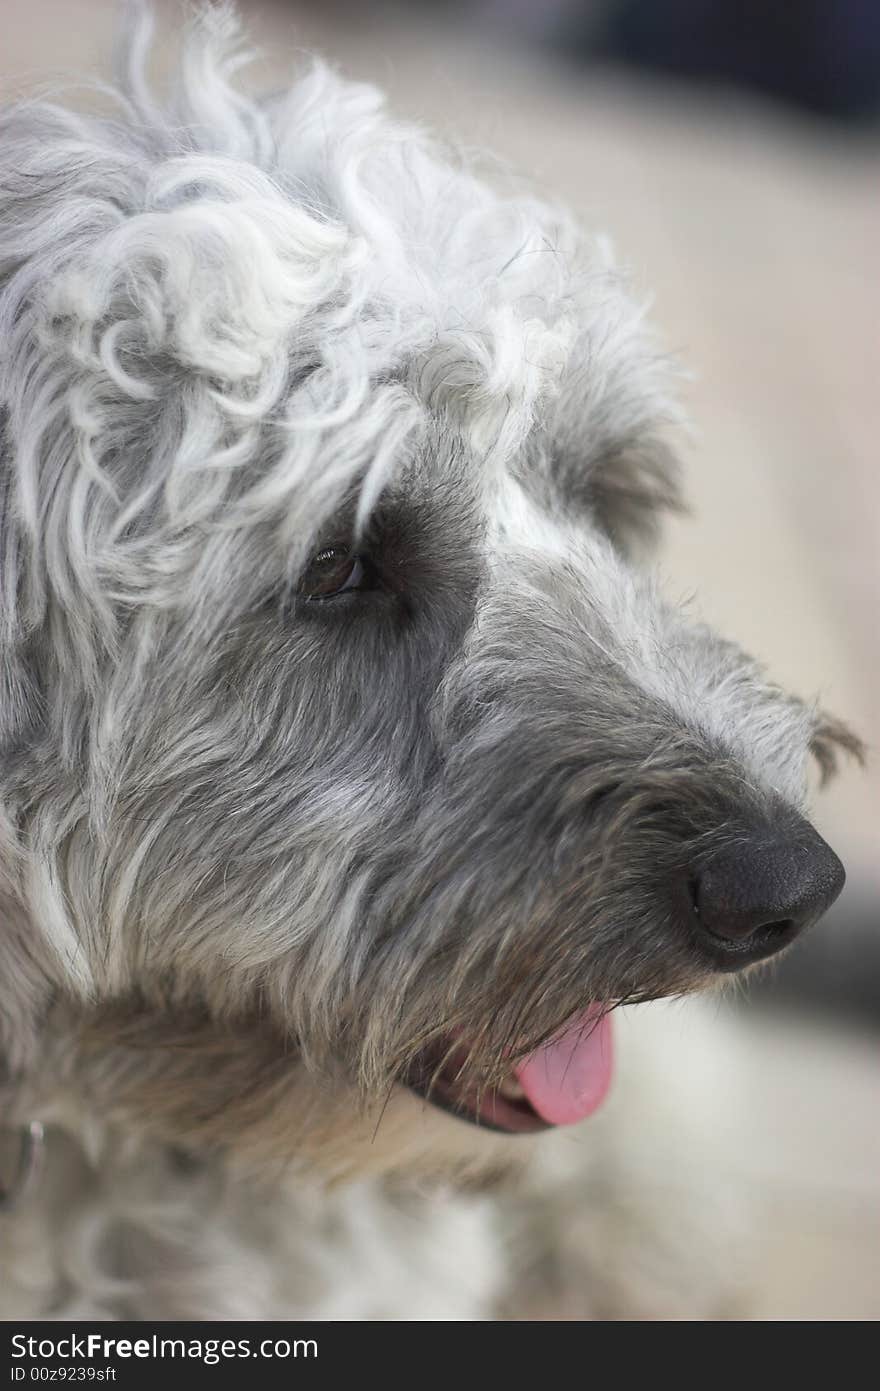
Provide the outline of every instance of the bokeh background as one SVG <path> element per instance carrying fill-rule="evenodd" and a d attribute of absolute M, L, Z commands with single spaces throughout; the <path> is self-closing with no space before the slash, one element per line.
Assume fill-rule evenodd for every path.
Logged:
<path fill-rule="evenodd" d="M 398 4 L 239 0 L 262 54 L 254 79 L 277 82 L 302 50 L 319 51 L 350 75 L 378 83 L 405 117 L 424 121 L 463 146 L 488 147 L 549 192 L 565 198 L 589 227 L 609 233 L 640 287 L 650 293 L 668 344 L 693 372 L 682 393 L 695 431 L 683 455 L 693 517 L 671 524 L 663 571 L 672 594 L 698 593 L 703 615 L 761 657 L 780 681 L 843 716 L 876 751 L 880 737 L 880 7 L 858 0 L 486 0 Z M 751 1073 L 748 1136 L 760 1133 L 764 1244 L 754 1272 L 755 1312 L 765 1318 L 876 1318 L 880 1311 L 880 763 L 875 754 L 864 773 L 850 768 L 815 804 L 815 821 L 849 867 L 848 887 L 824 928 L 792 952 L 774 978 L 736 1006 L 761 1063 Z M 119 7 L 110 0 L 1 0 L 0 97 L 17 95 L 108 68 Z M 176 0 L 156 0 L 168 33 L 180 9 Z"/>

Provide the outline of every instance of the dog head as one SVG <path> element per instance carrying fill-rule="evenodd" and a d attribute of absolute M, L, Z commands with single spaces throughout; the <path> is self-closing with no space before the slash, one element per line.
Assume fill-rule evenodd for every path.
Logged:
<path fill-rule="evenodd" d="M 116 109 L 101 117 L 30 103 L 4 112 L 0 137 L 0 381 L 3 513 L 2 862 L 5 1048 L 10 1067 L 26 1067 L 48 1010 L 78 1022 L 64 1044 L 110 1101 L 217 1143 L 244 1140 L 299 1087 L 278 1146 L 295 1148 L 327 1124 L 344 1145 L 353 1094 L 377 1104 L 396 1083 L 491 1129 L 526 1132 L 587 1115 L 607 1085 L 608 1013 L 617 1004 L 699 989 L 784 947 L 837 896 L 844 871 L 802 814 L 809 749 L 831 770 L 836 745 L 857 749 L 847 731 L 772 685 L 752 660 L 664 598 L 643 563 L 663 510 L 679 506 L 675 464 L 662 432 L 674 417 L 664 363 L 604 244 L 584 238 L 563 212 L 488 184 L 383 113 L 376 94 L 315 67 L 280 98 L 248 100 L 228 84 L 235 56 L 228 12 L 203 15 L 189 44 L 176 103 L 159 110 L 134 59 Z"/>

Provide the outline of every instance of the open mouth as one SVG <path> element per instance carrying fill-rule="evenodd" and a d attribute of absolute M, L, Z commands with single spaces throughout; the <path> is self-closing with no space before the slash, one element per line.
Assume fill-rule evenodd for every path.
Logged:
<path fill-rule="evenodd" d="M 407 1079 L 410 1088 L 429 1102 L 461 1119 L 503 1133 L 533 1133 L 557 1126 L 575 1124 L 591 1115 L 603 1101 L 611 1082 L 613 1062 L 611 1019 L 602 1005 L 594 1005 L 567 1025 L 562 1032 L 514 1065 L 498 1087 L 479 1089 L 467 1080 L 465 1065 L 469 1053 L 466 1046 L 447 1041 L 433 1047 L 420 1056 Z"/>

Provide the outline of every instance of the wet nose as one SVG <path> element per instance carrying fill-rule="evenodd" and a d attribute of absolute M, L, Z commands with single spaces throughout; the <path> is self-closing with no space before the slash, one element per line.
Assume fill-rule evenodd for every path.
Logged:
<path fill-rule="evenodd" d="M 778 836 L 763 831 L 717 854 L 702 868 L 693 890 L 699 938 L 715 959 L 719 969 L 732 971 L 772 955 L 790 943 L 798 934 L 818 920 L 838 897 L 845 880 L 845 871 L 838 857 L 813 828 L 803 821 L 795 834 Z"/>

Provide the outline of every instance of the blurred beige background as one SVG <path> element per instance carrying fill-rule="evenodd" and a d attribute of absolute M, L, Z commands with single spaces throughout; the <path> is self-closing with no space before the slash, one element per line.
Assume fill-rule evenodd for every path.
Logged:
<path fill-rule="evenodd" d="M 299 49 L 320 50 L 350 75 L 379 83 L 406 117 L 424 120 L 464 145 L 488 146 L 549 191 L 566 198 L 589 227 L 609 232 L 640 286 L 650 291 L 669 344 L 695 374 L 683 393 L 696 433 L 685 459 L 694 518 L 673 526 L 664 565 L 672 593 L 698 592 L 704 616 L 763 658 L 778 680 L 845 717 L 875 750 L 880 734 L 880 137 L 849 134 L 755 100 L 602 70 L 562 66 L 546 55 L 479 40 L 466 31 L 401 10 L 393 19 L 369 4 L 338 9 L 272 0 L 242 0 L 253 34 L 266 53 L 257 73 L 276 81 Z M 875 1050 L 842 1035 L 802 1067 L 801 1101 L 823 1100 L 835 1141 L 821 1179 L 787 1217 L 781 1207 L 767 1275 L 767 1317 L 880 1317 L 879 1094 Z M 107 70 L 117 6 L 110 0 L 2 0 L 0 95 L 7 98 L 67 75 Z M 815 804 L 815 821 L 849 866 L 848 895 L 880 912 L 880 762 L 875 755 L 864 774 L 850 768 Z M 771 1114 L 786 1097 L 791 1075 L 772 1067 L 756 1108 Z M 179 9 L 174 0 L 158 0 L 163 22 Z M 804 1151 L 814 1143 L 816 1123 L 804 1132 Z"/>

